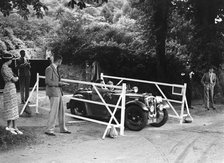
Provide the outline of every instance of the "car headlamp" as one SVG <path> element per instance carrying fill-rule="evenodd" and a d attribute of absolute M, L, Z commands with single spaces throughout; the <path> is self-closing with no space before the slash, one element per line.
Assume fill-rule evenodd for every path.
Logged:
<path fill-rule="evenodd" d="M 162 97 L 160 96 L 156 96 L 155 99 L 157 103 L 161 103 L 162 101 Z"/>
<path fill-rule="evenodd" d="M 150 112 L 152 112 L 156 109 L 155 108 L 152 104 L 149 109 L 150 109 Z"/>
<path fill-rule="evenodd" d="M 138 88 L 139 87 L 135 86 L 133 88 L 134 93 L 137 93 L 138 92 Z"/>

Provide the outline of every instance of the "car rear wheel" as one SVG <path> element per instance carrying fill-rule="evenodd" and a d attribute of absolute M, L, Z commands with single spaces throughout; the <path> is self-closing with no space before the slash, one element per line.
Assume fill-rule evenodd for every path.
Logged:
<path fill-rule="evenodd" d="M 129 129 L 135 131 L 139 131 L 143 129 L 147 124 L 148 121 L 147 112 L 143 111 L 141 107 L 137 105 L 131 105 L 126 108 L 125 117 L 125 126 Z"/>
<path fill-rule="evenodd" d="M 76 102 L 76 105 L 71 105 L 70 108 L 71 114 L 81 116 L 86 116 L 87 115 L 85 107 L 85 104 L 82 102 Z"/>

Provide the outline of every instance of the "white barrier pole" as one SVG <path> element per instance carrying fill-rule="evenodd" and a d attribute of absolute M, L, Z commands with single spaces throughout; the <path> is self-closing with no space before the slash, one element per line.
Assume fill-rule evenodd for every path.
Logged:
<path fill-rule="evenodd" d="M 166 86 L 172 86 L 180 88 L 183 88 L 183 85 L 177 84 L 164 83 L 160 82 L 155 82 L 144 80 L 134 79 L 121 77 L 117 77 L 113 76 L 103 75 L 103 77 L 108 78 L 120 80 L 129 81 L 140 82 L 141 83 L 156 84 Z"/>
<path fill-rule="evenodd" d="M 37 82 L 36 93 L 36 113 L 39 113 L 38 106 L 39 108 L 39 73 L 37 73 L 37 77 L 35 78 L 37 78 Z"/>
<path fill-rule="evenodd" d="M 112 112 L 111 112 L 110 108 L 109 108 L 107 103 L 105 101 L 102 96 L 99 92 L 95 85 L 93 83 L 93 87 L 97 93 L 103 103 L 108 111 L 112 117 L 113 118 Z M 115 117 L 114 121 L 115 119 L 116 124 L 119 124 L 117 120 L 116 119 Z M 116 108 L 115 107 L 115 109 L 116 109 Z"/>
<path fill-rule="evenodd" d="M 105 139 L 106 134 L 110 127 L 111 129 L 111 126 L 114 126 L 115 128 L 115 125 L 111 125 L 113 119 L 116 120 L 116 118 L 114 117 L 117 110 L 119 104 L 122 98 L 122 96 L 120 96 L 118 100 L 117 104 L 111 115 L 111 117 L 109 121 L 109 123 L 107 123 L 107 126 L 103 135 L 102 139 Z M 117 125 L 120 129 L 121 131 L 121 124 L 118 123 Z"/>
<path fill-rule="evenodd" d="M 120 129 L 120 135 L 122 135 L 123 137 L 124 133 L 124 128 L 125 114 L 125 110 L 126 96 L 126 85 L 127 84 L 123 83 L 122 88 L 122 96 L 121 94 L 122 98 L 122 101 L 121 108 L 122 106 L 121 111 L 121 119 L 120 126 L 121 124 Z"/>
<path fill-rule="evenodd" d="M 37 82 L 36 82 L 27 100 L 22 109 L 20 113 L 21 116 L 24 111 L 33 93 L 37 85 Z"/>
<path fill-rule="evenodd" d="M 159 84 L 155 84 L 157 88 L 165 99 L 169 105 L 176 115 L 177 117 L 178 115 L 178 114 L 172 105 L 163 92 L 158 85 Z"/>
<path fill-rule="evenodd" d="M 184 109 L 185 105 L 186 89 L 187 85 L 188 84 L 184 83 L 183 91 L 182 102 L 181 108 L 180 119 L 180 124 L 184 123 L 183 122 Z M 187 107 L 188 107 L 188 106 L 187 105 Z"/>

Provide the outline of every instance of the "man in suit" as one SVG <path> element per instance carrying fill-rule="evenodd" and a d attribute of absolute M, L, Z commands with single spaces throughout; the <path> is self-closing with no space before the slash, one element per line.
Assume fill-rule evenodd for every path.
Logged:
<path fill-rule="evenodd" d="M 62 62 L 62 56 L 58 55 L 59 56 L 54 56 L 54 59 L 52 64 L 46 68 L 45 73 L 46 93 L 50 100 L 50 109 L 49 117 L 47 125 L 47 129 L 45 133 L 46 134 L 51 136 L 55 136 L 54 130 L 55 128 L 56 122 L 57 116 L 59 121 L 60 132 L 63 133 L 70 134 L 71 132 L 67 130 L 67 129 L 65 126 L 65 111 L 63 106 L 62 95 L 63 95 L 61 87 L 65 85 L 67 83 L 61 82 L 61 80 L 60 75 L 58 69 Z"/>
<path fill-rule="evenodd" d="M 214 88 L 216 84 L 217 80 L 216 73 L 215 75 L 214 70 L 212 66 L 211 66 L 208 71 L 209 72 L 206 72 L 203 76 L 201 80 L 202 85 L 203 83 L 204 89 L 204 97 L 205 107 L 208 111 L 209 109 L 209 104 L 211 101 L 211 109 L 212 107 L 215 111 L 214 102 L 214 98 L 213 100 L 214 94 Z"/>
<path fill-rule="evenodd" d="M 23 105 L 28 98 L 29 96 L 30 76 L 31 77 L 30 67 L 31 68 L 29 61 L 25 58 L 25 51 L 23 50 L 20 51 L 20 56 L 21 56 L 19 60 L 17 62 L 18 73 L 19 79 L 20 90 L 21 98 L 21 102 Z"/>
<path fill-rule="evenodd" d="M 186 93 L 186 97 L 188 105 L 189 108 L 192 109 L 193 109 L 192 104 L 191 106 L 192 96 L 192 78 L 194 74 L 194 73 L 191 69 L 190 63 L 188 61 L 186 64 L 185 71 L 181 73 L 182 79 L 184 84 L 185 83 L 187 84 Z"/>

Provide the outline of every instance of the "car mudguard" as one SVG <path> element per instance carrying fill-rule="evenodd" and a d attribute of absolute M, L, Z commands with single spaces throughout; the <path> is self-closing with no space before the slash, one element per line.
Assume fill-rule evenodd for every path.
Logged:
<path fill-rule="evenodd" d="M 73 99 L 70 99 L 68 103 L 66 104 L 67 108 L 68 109 L 69 109 L 74 106 L 76 105 L 77 101 Z M 78 98 L 83 98 L 85 97 L 81 94 L 76 94 L 74 95 L 73 96 L 73 97 Z"/>
<path fill-rule="evenodd" d="M 149 110 L 146 105 L 142 102 L 137 100 L 133 100 L 128 102 L 127 102 L 125 106 L 127 107 L 131 105 L 137 105 L 143 109 L 145 111 L 149 111 Z"/>

